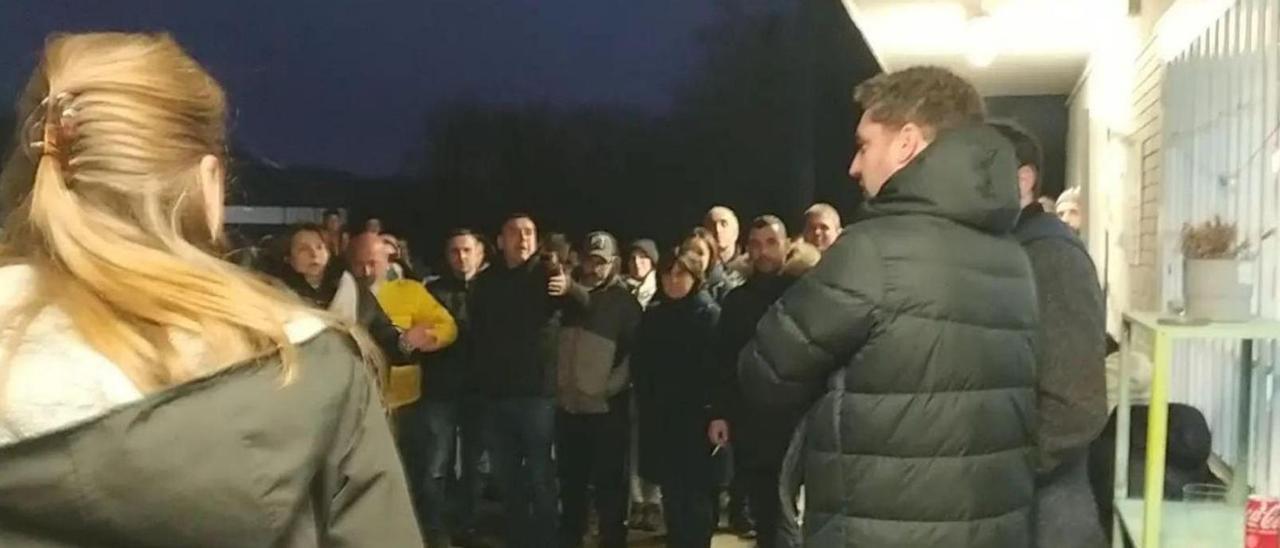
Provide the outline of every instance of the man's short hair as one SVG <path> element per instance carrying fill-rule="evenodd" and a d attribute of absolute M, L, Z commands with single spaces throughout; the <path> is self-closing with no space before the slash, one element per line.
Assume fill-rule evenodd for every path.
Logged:
<path fill-rule="evenodd" d="M 1073 187 L 1066 190 L 1059 195 L 1056 201 L 1056 206 L 1059 207 L 1065 204 L 1074 204 L 1078 207 L 1080 206 L 1081 198 L 1080 187 Z"/>
<path fill-rule="evenodd" d="M 839 211 L 829 204 L 820 202 L 812 205 L 805 211 L 804 216 L 806 219 L 820 215 L 827 215 L 839 218 Z"/>
<path fill-rule="evenodd" d="M 787 235 L 787 229 L 785 224 L 778 216 L 767 214 L 755 218 L 752 222 L 750 228 L 752 230 L 770 228 L 776 230 L 785 238 Z"/>
<path fill-rule="evenodd" d="M 738 220 L 736 212 L 730 207 L 722 205 L 715 205 L 707 210 L 703 218 L 703 224 L 709 223 L 714 212 L 721 211 L 733 218 L 736 224 Z"/>
<path fill-rule="evenodd" d="M 478 241 L 480 241 L 480 235 L 475 230 L 465 227 L 460 228 L 456 228 L 449 231 L 446 235 L 445 241 L 448 242 L 458 237 L 469 236 Z"/>
<path fill-rule="evenodd" d="M 1041 193 L 1041 182 L 1040 174 L 1042 173 L 1043 157 L 1042 147 L 1036 138 L 1027 131 L 1013 122 L 1005 121 L 988 123 L 991 127 L 1001 133 L 1013 146 L 1019 167 L 1027 166 L 1032 168 L 1036 174 L 1036 179 L 1033 191 L 1037 198 Z"/>
<path fill-rule="evenodd" d="M 342 215 L 338 209 L 334 209 L 330 208 L 325 210 L 322 215 L 323 218 L 326 218 L 330 216 L 337 216 L 341 217 Z"/>
<path fill-rule="evenodd" d="M 500 229 L 504 229 L 511 221 L 522 219 L 526 219 L 533 223 L 536 227 L 537 222 L 531 214 L 519 211 L 515 211 L 505 216 L 500 226 Z"/>
<path fill-rule="evenodd" d="M 966 125 L 982 123 L 986 117 L 984 101 L 972 84 L 947 69 L 930 66 L 918 66 L 891 73 L 880 74 L 858 85 L 854 92 L 854 99 L 864 110 L 872 121 L 897 128 L 909 123 L 922 127 L 927 139 L 933 139 L 938 132 Z"/>

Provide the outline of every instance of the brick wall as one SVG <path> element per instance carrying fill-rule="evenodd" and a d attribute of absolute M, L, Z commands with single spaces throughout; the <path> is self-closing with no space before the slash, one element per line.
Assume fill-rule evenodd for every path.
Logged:
<path fill-rule="evenodd" d="M 1134 130 L 1132 137 L 1134 141 L 1133 152 L 1139 155 L 1139 181 L 1125 181 L 1125 184 L 1141 184 L 1140 201 L 1129 206 L 1129 214 L 1139 216 L 1138 252 L 1135 261 L 1130 262 L 1130 306 L 1136 309 L 1157 310 L 1162 308 L 1160 287 L 1161 281 L 1159 262 L 1160 237 L 1159 230 L 1159 216 L 1162 173 L 1162 108 L 1161 97 L 1165 66 L 1157 52 L 1155 42 L 1151 39 L 1142 49 L 1137 60 L 1137 71 L 1132 95 Z"/>

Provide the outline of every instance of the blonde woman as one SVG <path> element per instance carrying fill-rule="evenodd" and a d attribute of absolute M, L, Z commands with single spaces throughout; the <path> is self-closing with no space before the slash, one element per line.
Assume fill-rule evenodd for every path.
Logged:
<path fill-rule="evenodd" d="M 208 253 L 222 234 L 225 96 L 218 84 L 167 35 L 85 34 L 51 38 L 19 110 L 28 137 L 5 168 L 3 196 L 13 199 L 0 249 L 0 529 L 0 547 L 145 546 L 221 547 L 230 546 L 423 546 L 367 358 L 338 322 Z"/>

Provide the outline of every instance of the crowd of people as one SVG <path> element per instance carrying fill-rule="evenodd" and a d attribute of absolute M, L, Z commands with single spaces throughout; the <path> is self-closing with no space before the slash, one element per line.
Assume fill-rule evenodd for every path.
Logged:
<path fill-rule="evenodd" d="M 673 246 L 642 238 L 625 245 L 604 229 L 577 238 L 541 232 L 534 216 L 512 212 L 492 240 L 473 227 L 444 234 L 446 268 L 431 276 L 377 218 L 348 231 L 337 211 L 292 229 L 254 252 L 220 258 L 226 103 L 218 84 L 167 36 L 86 33 L 51 40 L 21 108 L 32 138 L 5 168 L 6 195 L 23 197 L 8 215 L 0 252 L 0 312 L 6 334 L 0 416 L 0 545 L 9 546 L 449 546 L 477 541 L 479 508 L 491 489 L 500 501 L 506 547 L 582 547 L 594 521 L 600 547 L 625 547 L 628 528 L 664 529 L 669 547 L 707 548 L 724 512 L 728 529 L 763 546 L 940 547 L 1095 547 L 1105 543 L 1086 475 L 1087 450 L 1106 422 L 1103 303 L 1092 261 L 1074 231 L 1041 205 L 1039 145 L 1016 125 L 987 122 L 982 99 L 969 83 L 944 69 L 922 67 L 881 75 L 858 86 L 854 97 L 863 110 L 851 172 L 867 198 L 847 226 L 833 206 L 809 207 L 797 236 L 774 214 L 742 224 L 732 209 L 716 205 Z M 394 438 L 381 404 L 384 363 L 421 366 L 420 399 L 397 412 Z"/>
<path fill-rule="evenodd" d="M 430 546 L 478 544 L 477 516 L 489 464 L 505 506 L 508 546 L 578 546 L 588 533 L 588 515 L 593 510 L 602 546 L 625 546 L 628 527 L 667 530 L 672 546 L 705 545 L 716 527 L 724 488 L 730 528 L 741 536 L 754 538 L 753 507 L 764 531 L 776 531 L 777 499 L 772 490 L 796 417 L 751 416 L 736 380 L 736 359 L 766 309 L 835 242 L 842 228 L 838 211 L 828 204 L 816 204 L 807 211 L 801 236 L 792 238 L 780 217 L 765 215 L 748 224 L 743 248 L 739 218 L 729 207 L 717 206 L 673 248 L 664 254 L 653 240 L 641 239 L 623 247 L 609 231 L 591 232 L 575 247 L 564 234 L 541 234 L 532 216 L 514 213 L 504 222 L 493 246 L 479 231 L 461 227 L 445 235 L 445 270 L 423 277 L 424 268 L 405 253 L 406 242 L 386 232 L 380 219 L 369 219 L 353 234 L 345 229 L 338 211 L 326 211 L 321 224 L 298 224 L 253 254 L 251 267 L 276 279 L 309 302 L 366 329 L 393 363 L 416 363 L 422 367 L 421 399 L 398 414 L 397 430 L 419 521 Z"/>

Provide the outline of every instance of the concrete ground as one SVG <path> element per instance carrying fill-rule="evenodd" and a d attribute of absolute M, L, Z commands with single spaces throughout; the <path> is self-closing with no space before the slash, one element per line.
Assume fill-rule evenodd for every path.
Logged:
<path fill-rule="evenodd" d="M 722 533 L 713 538 L 712 544 L 712 548 L 749 548 L 755 546 L 754 540 L 743 540 L 732 534 Z M 644 548 L 657 548 L 665 546 L 661 537 L 637 532 L 633 532 L 628 543 L 629 547 Z"/>

